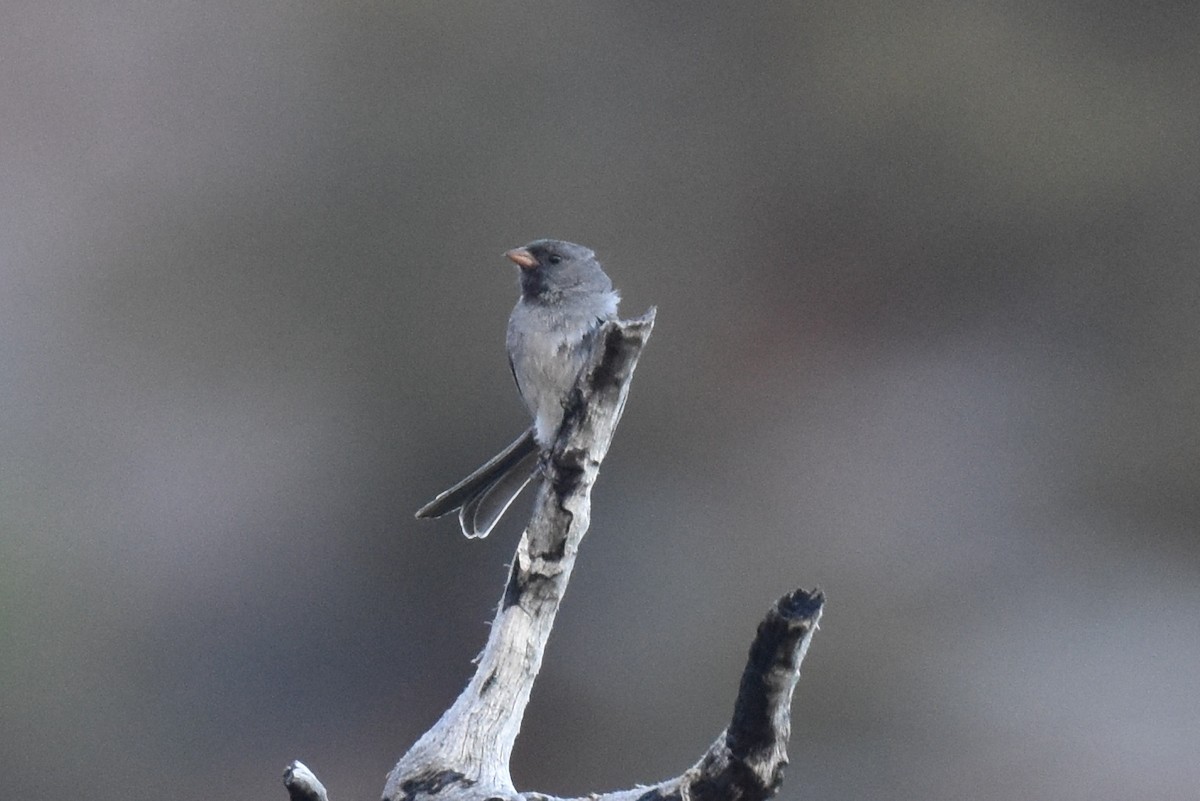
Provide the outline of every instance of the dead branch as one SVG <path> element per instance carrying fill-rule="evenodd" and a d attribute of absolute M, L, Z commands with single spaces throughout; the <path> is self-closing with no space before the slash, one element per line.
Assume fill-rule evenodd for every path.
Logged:
<path fill-rule="evenodd" d="M 543 456 L 541 479 L 531 520 L 519 542 L 489 637 L 470 683 L 439 721 L 411 747 L 389 774 L 383 793 L 385 801 L 475 801 L 562 801 L 537 792 L 517 792 L 509 773 L 510 757 L 556 615 L 572 571 L 580 542 L 590 524 L 590 493 L 623 410 L 633 373 L 654 325 L 655 309 L 639 319 L 605 323 L 598 331 L 591 361 L 581 374 L 568 401 L 561 429 L 553 448 Z M 697 801 L 753 801 L 771 796 L 781 783 L 790 726 L 790 705 L 800 666 L 821 614 L 823 595 L 797 590 L 778 601 L 759 627 L 741 683 L 731 724 L 694 766 L 677 777 L 654 785 L 587 797 L 591 801 L 660 801 L 690 799 Z M 284 776 L 292 801 L 327 801 L 324 789 L 303 764 L 294 761 Z"/>

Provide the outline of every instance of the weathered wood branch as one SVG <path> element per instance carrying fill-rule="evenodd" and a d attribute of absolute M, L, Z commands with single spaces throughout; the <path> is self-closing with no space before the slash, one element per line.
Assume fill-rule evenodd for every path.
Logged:
<path fill-rule="evenodd" d="M 533 515 L 519 542 L 499 607 L 473 677 L 453 705 L 402 757 L 386 779 L 384 801 L 561 801 L 537 792 L 518 793 L 509 774 L 510 758 L 557 612 L 571 574 L 580 542 L 590 524 L 590 493 L 623 409 L 635 367 L 654 325 L 654 309 L 639 319 L 606 323 L 598 329 L 590 363 L 584 368 L 566 405 L 563 423 L 553 448 L 544 454 Z M 778 788 L 786 761 L 790 703 L 801 663 L 822 611 L 823 596 L 798 590 L 778 601 L 760 626 L 741 682 L 732 722 L 696 765 L 680 776 L 655 785 L 588 797 L 589 801 L 666 801 L 671 798 L 722 801 L 766 799 Z M 295 761 L 284 775 L 292 801 L 327 801 L 323 787 L 306 767 Z"/>
<path fill-rule="evenodd" d="M 825 597 L 818 591 L 797 590 L 779 599 L 760 624 L 743 673 L 731 723 L 694 766 L 681 775 L 653 785 L 606 793 L 595 793 L 576 799 L 564 799 L 532 792 L 522 794 L 524 801 L 760 801 L 771 797 L 780 787 L 787 762 L 786 748 L 790 730 L 790 706 L 802 662 L 821 615 Z"/>
<path fill-rule="evenodd" d="M 453 785 L 457 799 L 507 797 L 516 795 L 509 773 L 510 756 L 555 617 L 574 564 L 577 548 L 590 523 L 590 492 L 620 416 L 637 361 L 653 327 L 654 310 L 638 320 L 607 323 L 597 331 L 592 359 L 582 373 L 568 402 L 557 441 L 542 463 L 542 475 L 531 521 L 520 539 L 504 593 L 474 677 L 450 709 L 403 757 L 388 778 L 383 797 L 393 801 L 444 792 Z"/>

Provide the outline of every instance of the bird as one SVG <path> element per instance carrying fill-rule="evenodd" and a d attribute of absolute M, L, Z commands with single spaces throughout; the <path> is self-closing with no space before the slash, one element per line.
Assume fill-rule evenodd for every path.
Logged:
<path fill-rule="evenodd" d="M 507 323 L 506 345 L 510 367 L 519 393 L 533 420 L 528 430 L 490 460 L 417 511 L 416 518 L 438 518 L 457 510 L 462 533 L 469 538 L 484 538 L 538 471 L 539 457 L 552 446 L 563 418 L 565 403 L 581 370 L 588 362 L 598 328 L 616 317 L 620 297 L 591 248 L 555 239 L 539 239 L 504 253 L 518 268 L 520 294 Z"/>

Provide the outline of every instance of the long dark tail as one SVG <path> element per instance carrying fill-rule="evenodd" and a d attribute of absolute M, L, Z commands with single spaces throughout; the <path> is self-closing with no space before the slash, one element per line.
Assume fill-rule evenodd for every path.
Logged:
<path fill-rule="evenodd" d="M 539 453 L 531 428 L 509 446 L 457 484 L 440 494 L 416 513 L 417 518 L 438 518 L 458 509 L 462 532 L 469 538 L 485 537 L 533 476 Z"/>

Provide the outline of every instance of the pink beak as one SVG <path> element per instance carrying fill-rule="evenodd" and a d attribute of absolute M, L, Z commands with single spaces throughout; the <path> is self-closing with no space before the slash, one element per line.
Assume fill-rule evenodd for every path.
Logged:
<path fill-rule="evenodd" d="M 505 252 L 506 257 L 519 266 L 524 269 L 533 269 L 539 265 L 536 259 L 526 248 L 516 248 Z"/>

